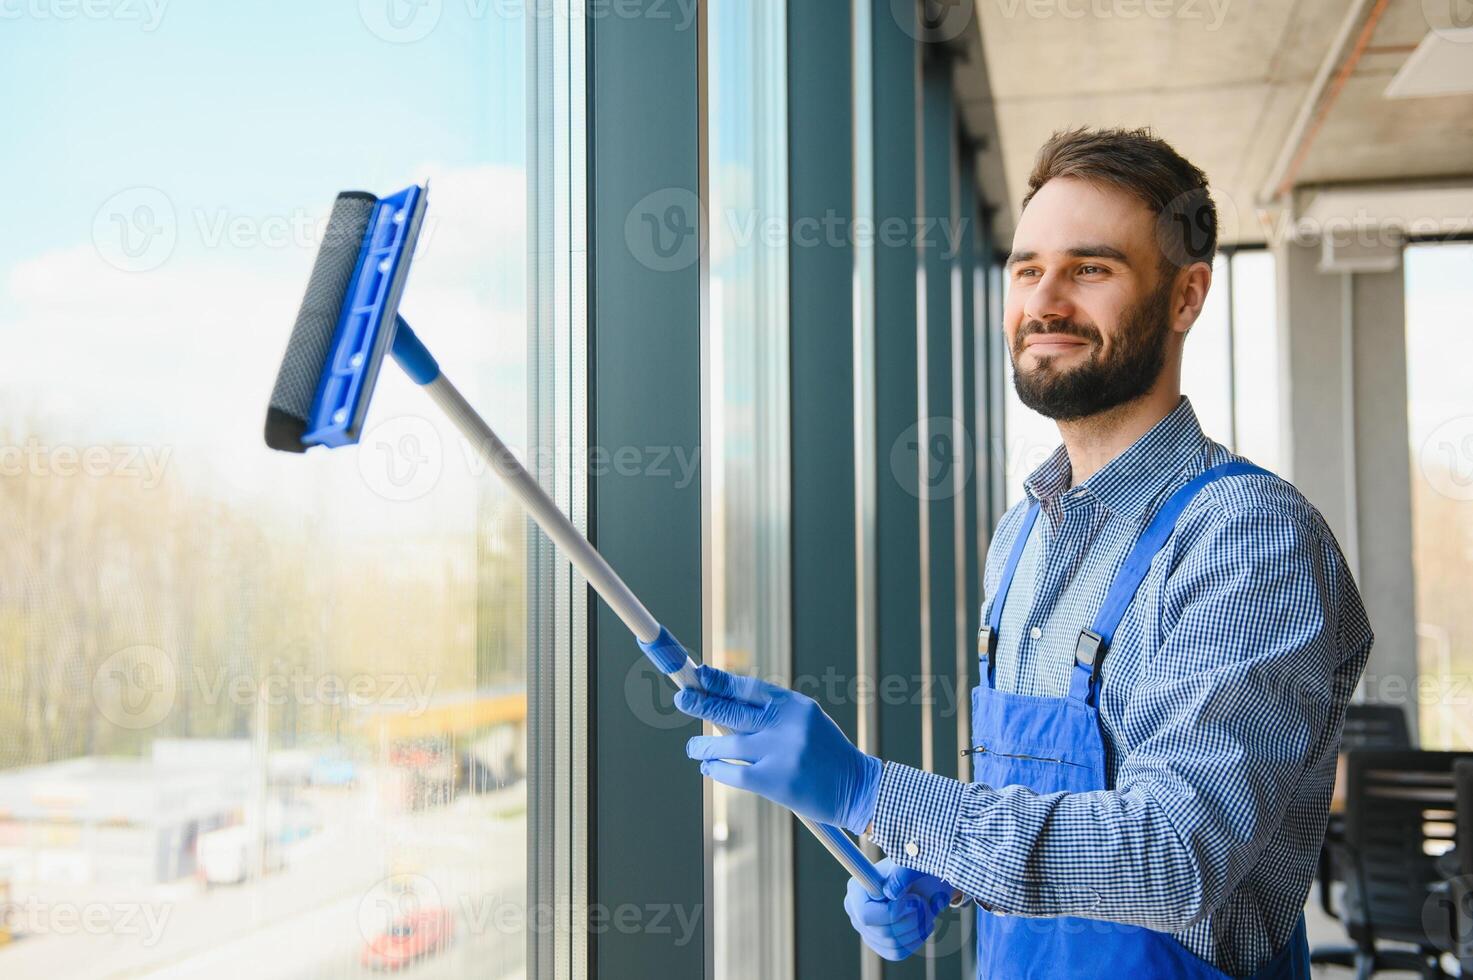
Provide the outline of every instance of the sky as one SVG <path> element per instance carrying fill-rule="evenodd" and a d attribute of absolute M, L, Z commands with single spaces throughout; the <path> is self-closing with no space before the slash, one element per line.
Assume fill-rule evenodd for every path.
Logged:
<path fill-rule="evenodd" d="M 351 0 L 225 4 L 203 0 L 27 0 L 6 6 L 0 26 L 0 88 L 7 96 L 0 173 L 12 189 L 0 252 L 0 421 L 11 438 L 38 432 L 50 445 L 152 445 L 172 453 L 171 473 L 217 496 L 284 499 L 284 486 L 354 509 L 375 510 L 398 489 L 351 454 L 315 450 L 306 460 L 270 453 L 260 442 L 265 406 L 332 199 L 343 188 L 386 194 L 432 177 L 429 216 L 401 309 L 458 384 L 513 446 L 525 442 L 526 386 L 525 26 L 515 5 L 479 0 Z M 435 450 L 440 471 L 461 473 L 433 484 L 463 516 L 477 468 L 422 394 L 391 368 L 385 371 L 366 428 L 393 422 L 379 450 L 404 444 Z M 409 502 L 398 514 L 444 512 Z"/>
<path fill-rule="evenodd" d="M 509 0 L 267 0 L 237 5 L 198 0 L 27 0 L 5 6 L 0 28 L 0 85 L 8 94 L 0 169 L 12 191 L 0 253 L 0 415 L 12 428 L 39 425 L 52 439 L 81 444 L 99 440 L 167 446 L 193 478 L 270 491 L 278 480 L 318 479 L 259 448 L 260 417 L 310 266 L 317 231 L 336 190 L 361 187 L 385 194 L 433 176 L 428 232 L 404 301 L 404 312 L 491 421 L 518 445 L 525 425 L 525 74 L 523 5 Z M 1407 266 L 1411 442 L 1416 443 L 1449 418 L 1473 413 L 1463 370 L 1473 357 L 1468 275 L 1473 246 L 1409 249 Z M 1186 382 L 1210 435 L 1227 439 L 1220 302 L 1188 345 Z M 1239 385 L 1264 375 L 1244 335 L 1269 336 L 1273 304 L 1266 268 L 1239 275 Z M 369 425 L 410 415 L 409 429 L 437 426 L 442 454 L 454 464 L 454 437 L 395 371 L 386 371 Z M 1011 401 L 1007 468 L 1013 488 L 1058 441 L 1052 425 Z M 1239 443 L 1249 455 L 1275 466 L 1271 399 L 1238 400 Z M 355 483 L 350 460 L 313 460 L 311 465 Z"/>

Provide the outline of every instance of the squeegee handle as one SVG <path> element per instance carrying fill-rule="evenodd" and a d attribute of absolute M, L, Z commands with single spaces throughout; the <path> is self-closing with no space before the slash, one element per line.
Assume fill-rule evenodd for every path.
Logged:
<path fill-rule="evenodd" d="M 578 530 L 468 402 L 440 371 L 437 362 L 402 318 L 397 320 L 391 351 L 394 358 L 415 382 L 421 384 L 479 454 L 493 467 L 522 506 L 633 633 L 649 658 L 680 687 L 698 687 L 696 665 L 682 645 L 655 619 L 602 556 Z M 798 817 L 851 875 L 862 883 L 873 897 L 882 897 L 884 878 L 844 830 Z"/>

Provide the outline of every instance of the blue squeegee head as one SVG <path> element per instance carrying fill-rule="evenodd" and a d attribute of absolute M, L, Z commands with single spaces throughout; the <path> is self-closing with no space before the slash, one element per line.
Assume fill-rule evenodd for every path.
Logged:
<path fill-rule="evenodd" d="M 271 397 L 265 427 L 265 440 L 272 449 L 301 453 L 308 447 L 301 439 L 308 427 L 313 404 L 336 331 L 344 299 L 358 263 L 377 198 L 368 192 L 352 191 L 340 193 L 334 203 Z"/>

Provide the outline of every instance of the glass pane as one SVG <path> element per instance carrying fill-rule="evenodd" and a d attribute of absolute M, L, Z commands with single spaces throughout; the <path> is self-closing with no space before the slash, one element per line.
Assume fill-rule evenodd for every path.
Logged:
<path fill-rule="evenodd" d="M 707 466 L 710 494 L 710 629 L 707 659 L 722 668 L 782 680 L 789 669 L 789 591 L 787 254 L 780 230 L 786 226 L 785 3 L 712 0 L 708 8 L 710 287 L 710 327 L 706 384 L 710 409 Z M 790 898 L 790 821 L 782 811 L 751 794 L 713 786 L 715 964 L 722 979 L 780 977 L 790 968 L 791 952 L 785 940 Z"/>
<path fill-rule="evenodd" d="M 1190 400 L 1205 433 L 1217 442 L 1231 446 L 1233 442 L 1231 333 L 1229 329 L 1229 293 L 1227 275 L 1228 258 L 1220 253 L 1214 260 L 1214 278 L 1203 309 L 1190 332 L 1183 351 L 1182 391 Z"/>
<path fill-rule="evenodd" d="M 450 375 L 510 444 L 526 443 L 524 25 L 484 6 L 180 1 L 127 7 L 138 17 L 9 18 L 0 41 L 0 85 L 27 96 L 9 106 L 0 169 L 27 183 L 10 205 L 0 246 L 0 522 L 0 904 L 10 902 L 0 933 L 0 976 L 350 977 L 416 960 L 417 976 L 519 976 L 523 959 L 525 639 L 524 518 L 419 389 L 387 365 L 359 447 L 296 456 L 268 451 L 260 434 L 267 400 L 335 192 L 356 187 L 384 194 L 432 177 L 431 208 L 402 309 Z"/>
<path fill-rule="evenodd" d="M 1285 462 L 1282 455 L 1280 429 L 1283 412 L 1280 404 L 1279 365 L 1279 345 L 1274 254 L 1266 250 L 1239 251 L 1232 256 L 1233 356 L 1237 396 L 1233 408 L 1236 425 L 1236 452 L 1273 472 L 1281 472 Z"/>
<path fill-rule="evenodd" d="M 1425 748 L 1473 750 L 1473 716 L 1468 712 L 1466 681 L 1473 673 L 1473 606 L 1469 605 L 1467 583 L 1473 575 L 1473 393 L 1468 386 L 1468 365 L 1473 362 L 1473 244 L 1411 246 L 1404 251 L 1413 524 L 1413 553 L 1420 674 L 1427 689 L 1418 691 L 1421 742 Z"/>
<path fill-rule="evenodd" d="M 1023 482 L 1060 445 L 1061 439 L 1055 422 L 1025 406 L 1018 397 L 1014 383 L 1014 369 L 1005 336 L 999 348 L 1003 361 L 1004 412 L 1005 428 L 1004 467 L 1007 506 L 1011 506 L 1023 498 Z M 1004 274 L 1002 289 L 1008 288 Z M 998 330 L 1003 329 L 999 318 Z"/>

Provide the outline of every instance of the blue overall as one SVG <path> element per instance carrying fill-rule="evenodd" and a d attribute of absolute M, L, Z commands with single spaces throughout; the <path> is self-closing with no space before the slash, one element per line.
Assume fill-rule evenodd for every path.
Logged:
<path fill-rule="evenodd" d="M 1105 766 L 1105 745 L 1098 711 L 1101 665 L 1113 635 L 1158 552 L 1172 532 L 1180 515 L 1200 489 L 1218 478 L 1264 471 L 1248 463 L 1232 462 L 1205 471 L 1171 496 L 1136 542 L 1110 588 L 1091 628 L 1080 631 L 1068 694 L 1062 698 L 1024 695 L 996 690 L 993 678 L 993 661 L 1008 589 L 1040 509 L 1036 501 L 1028 509 L 1000 577 L 986 622 L 980 632 L 981 683 L 971 692 L 973 779 L 995 788 L 1019 784 L 1037 793 L 1086 792 L 1112 788 Z M 991 980 L 1006 978 L 1108 977 L 1112 980 L 1224 979 L 1227 975 L 1191 952 L 1171 935 L 1143 927 L 1076 917 L 1022 918 L 977 909 L 977 978 Z M 1253 977 L 1257 980 L 1307 980 L 1309 974 L 1307 941 L 1302 917 L 1288 943 Z"/>

